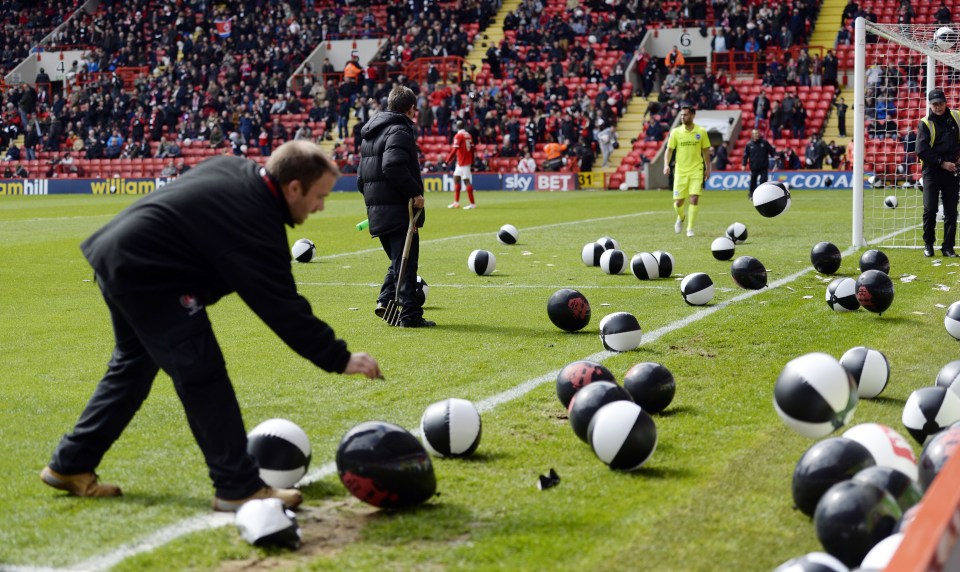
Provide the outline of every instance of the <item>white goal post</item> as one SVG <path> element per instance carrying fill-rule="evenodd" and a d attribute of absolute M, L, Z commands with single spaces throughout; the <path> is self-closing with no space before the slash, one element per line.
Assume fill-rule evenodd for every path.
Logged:
<path fill-rule="evenodd" d="M 927 114 L 926 92 L 935 87 L 944 89 L 950 109 L 960 109 L 960 26 L 953 28 L 939 24 L 877 24 L 858 17 L 855 23 L 855 51 L 853 119 L 853 245 L 857 247 L 872 245 L 894 248 L 922 248 L 922 189 L 919 160 L 916 155 L 916 132 L 920 119 Z M 943 229 L 937 228 L 938 240 Z"/>

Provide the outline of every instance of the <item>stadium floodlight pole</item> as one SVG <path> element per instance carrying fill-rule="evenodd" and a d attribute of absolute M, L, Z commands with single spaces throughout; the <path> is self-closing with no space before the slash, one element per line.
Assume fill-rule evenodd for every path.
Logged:
<path fill-rule="evenodd" d="M 866 246 L 863 224 L 864 195 L 865 119 L 866 48 L 865 19 L 859 16 L 855 21 L 855 57 L 854 80 L 854 109 L 853 128 L 854 142 L 852 194 L 853 219 L 852 238 L 853 246 L 858 248 Z"/>

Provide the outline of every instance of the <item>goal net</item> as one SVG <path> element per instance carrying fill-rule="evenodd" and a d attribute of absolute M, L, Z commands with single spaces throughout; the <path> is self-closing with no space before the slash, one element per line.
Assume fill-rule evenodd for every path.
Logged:
<path fill-rule="evenodd" d="M 939 24 L 875 24 L 858 17 L 855 29 L 854 112 L 853 211 L 853 244 L 859 247 L 870 245 L 889 247 L 922 248 L 922 189 L 921 166 L 916 154 L 917 125 L 928 112 L 926 92 L 934 87 L 944 89 L 949 109 L 960 109 L 960 32 L 960 24 L 953 28 Z M 937 238 L 942 237 L 942 205 L 938 220 Z"/>

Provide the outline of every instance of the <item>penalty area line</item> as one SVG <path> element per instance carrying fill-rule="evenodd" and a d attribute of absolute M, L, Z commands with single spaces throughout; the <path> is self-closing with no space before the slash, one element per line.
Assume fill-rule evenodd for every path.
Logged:
<path fill-rule="evenodd" d="M 138 541 L 123 545 L 103 555 L 93 557 L 64 568 L 0 565 L 0 570 L 15 572 L 60 572 L 82 570 L 104 570 L 116 565 L 127 558 L 152 551 L 185 535 L 233 524 L 234 518 L 233 513 L 214 513 L 195 516 L 165 527 Z M 749 299 L 768 290 L 772 290 L 788 284 L 813 271 L 813 267 L 807 267 L 773 282 L 762 290 L 749 290 L 711 306 L 706 306 L 691 314 L 644 335 L 640 345 L 648 345 L 673 332 L 704 319 L 732 305 Z M 561 370 L 557 369 L 523 382 L 511 388 L 476 402 L 478 412 L 483 413 L 520 398 L 548 382 L 554 381 Z M 336 463 L 330 461 L 308 472 L 300 481 L 299 485 L 309 485 L 336 473 Z M 600 363 L 617 354 L 609 351 L 600 351 L 581 359 Z M 857 250 L 853 246 L 842 253 L 845 257 Z M 419 434 L 419 428 L 412 433 Z"/>

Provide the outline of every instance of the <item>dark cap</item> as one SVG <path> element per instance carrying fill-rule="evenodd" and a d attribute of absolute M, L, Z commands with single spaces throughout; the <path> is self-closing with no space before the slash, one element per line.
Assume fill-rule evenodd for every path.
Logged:
<path fill-rule="evenodd" d="M 945 94 L 943 90 L 939 89 L 933 89 L 928 92 L 927 97 L 929 103 L 943 102 L 944 104 L 946 101 Z"/>

